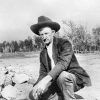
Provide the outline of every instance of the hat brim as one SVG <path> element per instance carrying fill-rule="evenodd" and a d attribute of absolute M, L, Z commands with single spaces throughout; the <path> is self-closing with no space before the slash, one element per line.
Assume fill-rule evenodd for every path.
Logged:
<path fill-rule="evenodd" d="M 48 26 L 49 27 L 57 32 L 60 28 L 60 25 L 56 22 L 43 22 L 41 23 L 35 24 L 30 27 L 30 28 L 32 31 L 33 32 L 38 35 L 39 35 L 39 30 L 44 27 Z"/>

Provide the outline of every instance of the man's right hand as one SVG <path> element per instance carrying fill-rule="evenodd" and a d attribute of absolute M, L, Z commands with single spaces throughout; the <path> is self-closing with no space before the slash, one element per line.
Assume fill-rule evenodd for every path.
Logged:
<path fill-rule="evenodd" d="M 39 93 L 38 92 L 38 86 L 36 84 L 33 88 L 32 92 L 32 96 L 33 96 L 35 100 L 38 100 Z"/>
<path fill-rule="evenodd" d="M 33 96 L 35 100 L 39 100 L 38 99 L 43 92 L 42 87 L 41 89 L 42 85 L 43 84 L 38 83 L 38 84 L 34 86 L 32 92 L 32 96 Z"/>
<path fill-rule="evenodd" d="M 33 94 L 33 89 L 29 94 L 29 96 L 30 100 L 38 100 L 38 96 Z"/>
<path fill-rule="evenodd" d="M 46 90 L 47 87 L 48 89 L 48 85 L 49 83 L 52 79 L 52 77 L 48 75 L 45 77 L 33 87 L 33 94 L 32 92 L 34 99 L 36 99 L 37 100 L 40 95 L 41 97 L 41 93 L 42 95 Z"/>

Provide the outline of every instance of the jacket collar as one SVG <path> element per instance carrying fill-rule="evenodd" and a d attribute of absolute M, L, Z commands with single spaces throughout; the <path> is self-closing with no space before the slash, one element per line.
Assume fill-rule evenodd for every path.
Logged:
<path fill-rule="evenodd" d="M 53 44 L 52 51 L 53 55 L 52 56 L 54 60 L 55 65 L 57 61 L 58 51 L 57 46 L 58 40 L 54 35 L 53 39 L 53 43 L 52 46 Z M 44 54 L 47 54 L 47 48 L 45 44 L 43 50 Z"/>

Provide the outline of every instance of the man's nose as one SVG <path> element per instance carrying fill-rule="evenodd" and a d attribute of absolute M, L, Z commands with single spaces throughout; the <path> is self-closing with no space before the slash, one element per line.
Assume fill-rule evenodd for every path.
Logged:
<path fill-rule="evenodd" d="M 45 42 L 47 37 L 46 36 L 45 34 L 43 37 L 43 41 Z"/>
<path fill-rule="evenodd" d="M 46 35 L 43 35 L 43 39 L 46 39 L 47 38 Z"/>

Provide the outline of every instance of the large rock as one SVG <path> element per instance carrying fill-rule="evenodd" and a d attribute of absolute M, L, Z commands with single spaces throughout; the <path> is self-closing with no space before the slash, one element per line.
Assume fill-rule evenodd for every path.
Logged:
<path fill-rule="evenodd" d="M 31 78 L 29 76 L 23 73 L 15 73 L 13 80 L 13 82 L 20 84 L 25 82 L 26 81 L 27 81 Z"/>
<path fill-rule="evenodd" d="M 7 86 L 3 89 L 1 93 L 2 95 L 2 97 L 6 98 L 8 100 L 15 99 L 16 98 L 18 93 L 18 89 L 17 88 L 10 85 Z"/>

